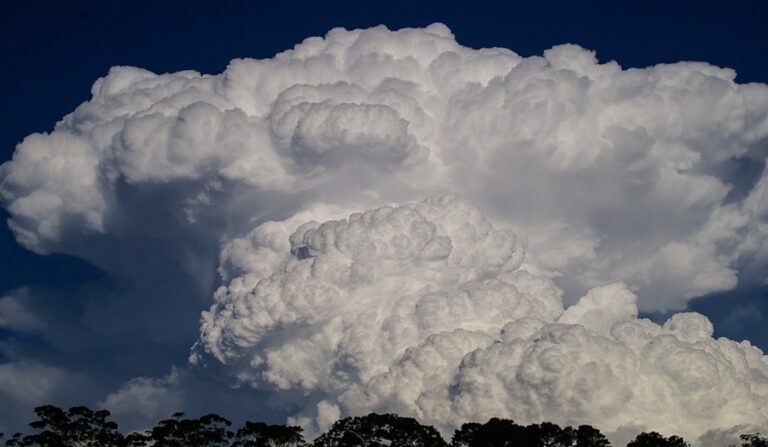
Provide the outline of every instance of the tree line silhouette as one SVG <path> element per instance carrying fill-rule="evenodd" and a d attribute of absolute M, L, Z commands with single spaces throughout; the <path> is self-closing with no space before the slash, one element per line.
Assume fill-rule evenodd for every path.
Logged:
<path fill-rule="evenodd" d="M 120 432 L 117 424 L 109 419 L 110 413 L 105 410 L 94 411 L 84 406 L 76 406 L 66 410 L 50 405 L 35 408 L 37 419 L 29 424 L 32 433 L 25 435 L 17 433 L 9 437 L 0 434 L 0 445 L 19 447 L 120 447 L 148 446 L 161 447 L 440 447 L 610 447 L 610 443 L 598 429 L 588 425 L 562 427 L 550 422 L 522 426 L 509 419 L 493 418 L 484 423 L 465 423 L 453 433 L 450 442 L 446 442 L 434 427 L 421 424 L 414 419 L 393 414 L 370 414 L 360 417 L 346 417 L 335 422 L 331 428 L 312 442 L 306 441 L 300 427 L 252 422 L 248 421 L 235 430 L 229 420 L 211 413 L 198 418 L 185 418 L 183 413 L 176 413 L 169 418 L 162 420 L 149 430 L 125 434 Z M 691 447 L 684 439 L 678 436 L 666 437 L 656 432 L 646 432 L 638 435 L 626 447 Z M 741 447 L 768 447 L 768 439 L 759 433 L 741 434 Z"/>

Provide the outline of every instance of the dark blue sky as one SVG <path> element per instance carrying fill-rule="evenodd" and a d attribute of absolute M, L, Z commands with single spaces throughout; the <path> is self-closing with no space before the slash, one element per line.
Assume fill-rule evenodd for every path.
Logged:
<path fill-rule="evenodd" d="M 90 85 L 113 65 L 137 65 L 160 73 L 188 69 L 211 73 L 221 72 L 232 57 L 268 57 L 314 35 L 322 35 L 333 27 L 359 28 L 385 23 L 389 27 L 423 26 L 439 20 L 449 26 L 462 44 L 473 47 L 505 46 L 523 55 L 538 54 L 555 44 L 572 42 L 597 51 L 599 60 L 616 60 L 625 67 L 698 59 L 737 70 L 739 82 L 768 82 L 767 2 L 677 2 L 663 1 L 619 2 L 593 1 L 571 2 L 529 1 L 446 6 L 445 2 L 225 2 L 89 2 L 33 2 L 9 1 L 0 4 L 0 49 L 4 68 L 1 75 L 0 163 L 10 158 L 16 143 L 31 132 L 50 130 L 55 122 L 89 97 Z M 76 285 L 99 278 L 99 271 L 82 261 L 64 256 L 37 256 L 18 246 L 4 224 L 0 230 L 0 293 L 29 284 L 53 290 L 76 289 Z M 691 307 L 710 316 L 719 334 L 738 339 L 749 338 L 764 349 L 768 348 L 768 308 L 765 290 L 741 290 L 695 301 Z"/>

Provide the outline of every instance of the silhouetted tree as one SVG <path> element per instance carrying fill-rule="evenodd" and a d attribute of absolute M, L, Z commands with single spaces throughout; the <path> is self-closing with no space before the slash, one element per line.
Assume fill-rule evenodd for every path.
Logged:
<path fill-rule="evenodd" d="M 576 431 L 571 427 L 562 428 L 556 424 L 548 422 L 544 422 L 540 424 L 532 424 L 525 428 L 537 439 L 536 446 L 543 447 L 573 447 L 576 443 Z"/>
<path fill-rule="evenodd" d="M 236 432 L 229 431 L 230 421 L 214 413 L 195 419 L 184 418 L 184 413 L 176 413 L 150 430 L 125 436 L 120 433 L 116 423 L 108 420 L 110 413 L 105 410 L 95 411 L 83 406 L 75 406 L 65 411 L 51 404 L 35 408 L 37 419 L 28 425 L 35 431 L 27 436 L 17 433 L 7 438 L 0 432 L 0 446 L 11 447 L 307 447 L 300 427 L 246 421 Z M 466 423 L 453 433 L 450 446 L 455 447 L 610 447 L 610 443 L 598 429 L 588 425 L 582 425 L 577 428 L 547 422 L 522 426 L 509 419 L 492 418 L 485 423 Z M 448 447 L 434 427 L 422 425 L 412 418 L 399 417 L 395 414 L 371 414 L 361 417 L 347 417 L 335 422 L 331 429 L 316 439 L 311 445 L 315 447 Z M 647 432 L 638 434 L 626 447 L 691 447 L 684 439 L 678 436 L 665 437 L 657 432 Z M 768 447 L 768 439 L 759 433 L 741 434 L 741 447 Z"/>
<path fill-rule="evenodd" d="M 674 435 L 667 438 L 656 432 L 652 432 L 648 433 L 641 433 L 632 441 L 626 447 L 691 447 L 683 438 Z"/>
<path fill-rule="evenodd" d="M 243 427 L 237 430 L 232 447 L 295 447 L 305 445 L 301 427 L 280 425 L 270 425 L 263 423 L 246 421 Z"/>
<path fill-rule="evenodd" d="M 610 443 L 598 430 L 590 426 L 583 425 L 576 429 L 569 426 L 562 428 L 556 424 L 547 422 L 525 426 L 517 425 L 513 420 L 493 418 L 484 424 L 472 423 L 465 424 L 453 434 L 451 445 L 455 447 L 584 447 L 610 447 Z"/>
<path fill-rule="evenodd" d="M 185 447 L 189 446 L 204 447 L 227 447 L 234 433 L 226 429 L 232 424 L 226 418 L 213 414 L 209 414 L 196 419 L 183 419 L 184 413 L 175 413 L 172 417 L 161 421 L 145 435 L 137 434 L 130 440 L 136 445 L 150 445 L 154 447 Z"/>
<path fill-rule="evenodd" d="M 538 434 L 539 425 L 535 428 L 522 426 L 509 419 L 492 418 L 484 424 L 474 423 L 469 423 L 463 424 L 461 428 L 454 432 L 451 444 L 454 447 L 497 447 L 516 446 L 527 447 L 540 445 L 538 442 L 539 432 Z"/>
<path fill-rule="evenodd" d="M 763 437 L 760 433 L 749 433 L 740 435 L 740 438 L 742 441 L 741 447 L 768 447 L 768 438 Z"/>
<path fill-rule="evenodd" d="M 433 447 L 446 446 L 445 442 L 434 427 L 421 425 L 413 418 L 400 417 L 396 415 L 372 413 L 362 417 L 347 417 L 336 422 L 330 430 L 315 440 L 313 444 L 316 447 L 366 446 L 370 447 L 379 446 L 404 447 Z"/>
<path fill-rule="evenodd" d="M 576 447 L 610 447 L 610 443 L 604 435 L 597 429 L 588 425 L 580 425 L 576 431 Z"/>
<path fill-rule="evenodd" d="M 125 436 L 125 446 L 130 447 L 143 447 L 152 445 L 152 439 L 150 434 L 137 432 L 138 433 L 131 433 Z"/>
<path fill-rule="evenodd" d="M 10 447 L 19 447 L 24 445 L 23 442 L 22 434 L 20 433 L 16 433 L 13 435 L 5 440 L 5 446 Z M 0 441 L 3 441 L 4 438 L 2 434 L 0 434 Z"/>
<path fill-rule="evenodd" d="M 73 407 L 66 411 L 51 405 L 46 405 L 34 409 L 38 419 L 28 425 L 38 432 L 21 438 L 11 439 L 12 443 L 6 442 L 7 445 L 51 447 L 120 447 L 124 445 L 124 439 L 116 423 L 107 420 L 110 414 L 107 410 L 94 411 L 84 406 Z"/>

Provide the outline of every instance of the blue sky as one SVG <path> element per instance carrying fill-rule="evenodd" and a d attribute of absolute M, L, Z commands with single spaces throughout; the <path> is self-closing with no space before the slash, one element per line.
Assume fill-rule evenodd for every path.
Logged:
<path fill-rule="evenodd" d="M 737 82 L 768 82 L 768 37 L 768 5 L 764 2 L 621 2 L 599 1 L 569 2 L 532 1 L 493 3 L 473 2 L 471 6 L 436 2 L 215 2 L 149 2 L 145 3 L 105 2 L 10 2 L 0 4 L 0 51 L 4 66 L 1 75 L 0 163 L 10 159 L 16 145 L 29 133 L 50 131 L 54 123 L 89 98 L 91 84 L 115 65 L 133 65 L 159 73 L 191 69 L 206 73 L 220 73 L 231 59 L 241 57 L 266 58 L 291 47 L 309 36 L 323 35 L 332 27 L 363 28 L 383 24 L 392 29 L 425 26 L 437 21 L 447 24 L 461 44 L 472 48 L 507 47 L 523 56 L 536 55 L 557 44 L 574 43 L 596 51 L 600 61 L 616 60 L 625 68 L 686 60 L 701 61 L 737 70 Z M 197 316 L 210 302 L 198 301 L 189 304 L 168 326 L 166 342 L 147 347 L 121 336 L 121 331 L 106 335 L 90 327 L 76 326 L 61 340 L 0 329 L 3 346 L 12 346 L 15 359 L 29 357 L 84 370 L 85 376 L 103 378 L 94 385 L 106 391 L 137 375 L 158 376 L 184 361 L 199 328 Z M 5 224 L 0 229 L 0 295 L 28 287 L 40 298 L 36 303 L 50 316 L 60 316 L 60 321 L 81 320 L 91 294 L 110 296 L 125 286 L 125 278 L 112 278 L 82 259 L 56 254 L 41 256 L 20 247 Z M 716 333 L 736 340 L 747 339 L 768 351 L 768 288 L 751 286 L 694 299 L 688 308 L 706 314 L 714 324 Z M 655 313 L 647 316 L 662 322 L 667 315 Z M 88 340 L 104 336 L 104 344 Z M 184 294 L 185 289 L 173 289 L 172 293 Z"/>

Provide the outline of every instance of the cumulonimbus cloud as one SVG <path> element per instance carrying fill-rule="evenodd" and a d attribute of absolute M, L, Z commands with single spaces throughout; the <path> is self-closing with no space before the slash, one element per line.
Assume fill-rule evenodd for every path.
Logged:
<path fill-rule="evenodd" d="M 710 430 L 768 423 L 768 357 L 749 343 L 712 338 L 713 327 L 706 317 L 695 313 L 677 313 L 662 326 L 637 317 L 636 297 L 622 282 L 597 287 L 564 311 L 560 291 L 549 278 L 530 272 L 523 262 L 525 249 L 513 233 L 495 229 L 477 209 L 451 197 L 438 197 L 411 204 L 378 208 L 324 223 L 270 222 L 256 228 L 246 238 L 232 242 L 242 263 L 225 256 L 224 264 L 241 272 L 215 293 L 215 304 L 204 314 L 200 341 L 192 356 L 193 364 L 222 363 L 233 383 L 276 393 L 294 391 L 297 401 L 284 404 L 302 407 L 292 421 L 323 430 L 327 415 L 354 414 L 374 410 L 412 415 L 449 433 L 463 422 L 502 416 L 525 422 L 549 420 L 567 424 L 593 423 L 615 436 L 624 431 L 651 428 L 696 438 Z"/>
<path fill-rule="evenodd" d="M 160 206 L 177 211 L 180 219 L 142 231 L 149 236 L 179 231 L 218 242 L 223 231 L 246 231 L 249 220 L 282 217 L 319 200 L 355 210 L 394 201 L 414 200 L 435 192 L 459 193 L 492 218 L 529 238 L 533 262 L 559 280 L 573 298 L 596 285 L 621 279 L 639 294 L 642 309 L 680 308 L 688 298 L 733 287 L 740 281 L 762 282 L 765 263 L 765 159 L 768 130 L 768 89 L 764 84 L 736 84 L 734 71 L 700 63 L 682 63 L 624 70 L 615 62 L 599 63 L 592 52 L 573 45 L 556 46 L 540 56 L 523 58 L 506 49 L 472 49 L 460 46 L 444 26 L 434 25 L 425 29 L 332 31 L 324 38 L 313 38 L 269 60 L 235 59 L 222 74 L 210 76 L 190 71 L 158 75 L 138 68 L 118 67 L 94 84 L 92 98 L 58 123 L 53 133 L 29 135 L 2 169 L 0 191 L 18 239 L 32 250 L 85 253 L 71 242 L 92 234 L 123 234 L 144 212 L 150 197 L 163 197 Z"/>
<path fill-rule="evenodd" d="M 73 254 L 132 284 L 133 308 L 151 310 L 173 296 L 187 295 L 198 305 L 221 282 L 193 358 L 222 363 L 244 384 L 319 393 L 324 414 L 390 405 L 436 422 L 479 416 L 484 396 L 494 395 L 499 413 L 522 419 L 553 418 L 566 422 L 582 413 L 614 430 L 626 425 L 631 414 L 659 429 L 671 421 L 648 414 L 642 387 L 664 386 L 678 401 L 702 404 L 696 420 L 722 428 L 736 420 L 716 412 L 726 407 L 695 394 L 707 384 L 714 399 L 743 403 L 753 410 L 749 422 L 764 422 L 765 359 L 748 345 L 713 339 L 702 317 L 683 314 L 662 327 L 635 318 L 637 310 L 680 309 L 690 298 L 744 284 L 763 284 L 768 263 L 768 174 L 765 169 L 768 140 L 768 86 L 736 83 L 734 71 L 692 61 L 625 70 L 617 62 L 599 63 L 594 53 L 574 45 L 556 46 L 540 56 L 522 57 L 505 48 L 475 49 L 460 46 L 446 27 L 438 24 L 422 29 L 333 30 L 267 60 L 237 59 L 217 76 L 188 71 L 158 75 L 139 68 L 116 67 L 92 86 L 92 98 L 60 121 L 51 133 L 29 135 L 0 169 L 0 196 L 18 241 L 34 251 Z M 609 384 L 630 410 L 616 413 L 606 394 L 594 393 L 593 383 Z M 472 206 L 450 199 L 414 200 L 443 193 L 459 195 Z M 703 427 L 681 417 L 679 430 L 694 434 Z M 435 378 L 419 377 L 433 361 Z M 506 398 L 528 402 L 523 412 Z M 700 361 L 704 374 L 685 368 Z M 146 318 L 164 318 L 171 306 Z M 387 387 L 403 381 L 402 391 Z M 518 236 L 494 228 L 512 228 Z M 371 295 L 355 295 L 368 286 Z"/>

